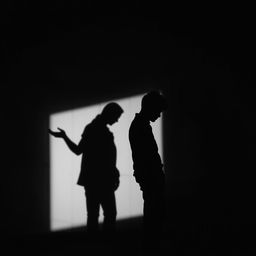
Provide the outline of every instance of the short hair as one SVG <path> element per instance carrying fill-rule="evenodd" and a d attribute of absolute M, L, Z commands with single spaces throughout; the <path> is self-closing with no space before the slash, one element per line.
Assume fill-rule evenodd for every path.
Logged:
<path fill-rule="evenodd" d="M 149 92 L 143 96 L 141 106 L 142 104 L 142 108 L 148 108 L 152 109 L 153 108 L 157 108 L 161 111 L 163 111 L 167 109 L 168 105 L 166 100 L 164 96 L 158 91 L 151 91 Z"/>
<path fill-rule="evenodd" d="M 108 103 L 104 108 L 103 107 L 102 114 L 107 116 L 112 115 L 120 115 L 124 112 L 120 105 L 114 102 L 112 102 Z"/>

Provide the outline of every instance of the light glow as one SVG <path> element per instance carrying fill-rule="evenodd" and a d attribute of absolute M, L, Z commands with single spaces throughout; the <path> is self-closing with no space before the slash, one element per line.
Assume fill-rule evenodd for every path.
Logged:
<path fill-rule="evenodd" d="M 77 156 L 70 151 L 62 139 L 50 136 L 50 227 L 52 231 L 62 229 L 78 227 L 86 225 L 87 218 L 86 211 L 86 204 L 83 186 L 77 185 L 77 181 L 80 171 L 81 156 Z M 124 112 L 117 123 L 108 128 L 113 132 L 117 151 L 117 167 L 120 172 L 120 185 L 117 191 L 115 192 L 117 205 L 117 220 L 140 216 L 143 212 L 143 205 L 142 194 L 133 176 L 133 172 L 131 152 L 128 136 L 129 127 L 136 113 L 140 111 L 141 100 L 143 95 L 116 100 L 115 101 L 123 108 Z M 81 135 L 85 126 L 91 122 L 97 114 L 100 114 L 103 108 L 108 102 L 103 103 L 86 107 L 53 114 L 50 117 L 50 129 L 55 130 L 59 127 L 65 130 L 70 139 L 76 143 L 80 141 Z M 160 117 L 156 122 L 151 123 L 156 141 L 158 145 L 160 155 L 162 156 L 162 122 Z M 103 221 L 102 208 L 100 213 L 99 222 Z"/>

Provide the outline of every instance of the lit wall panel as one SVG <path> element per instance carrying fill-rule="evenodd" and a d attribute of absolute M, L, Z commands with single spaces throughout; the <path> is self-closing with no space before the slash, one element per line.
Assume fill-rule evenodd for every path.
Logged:
<path fill-rule="evenodd" d="M 62 139 L 50 136 L 50 210 L 51 230 L 56 230 L 60 229 L 77 227 L 86 225 L 86 204 L 83 187 L 76 185 L 79 174 L 81 157 L 74 154 L 67 147 Z M 130 124 L 134 117 L 135 113 L 139 113 L 142 95 L 116 100 L 115 101 L 123 108 L 124 112 L 119 121 L 109 128 L 113 132 L 117 149 L 117 167 L 120 172 L 120 186 L 116 192 L 117 208 L 117 219 L 129 218 L 142 215 L 143 204 L 141 191 L 133 176 L 132 159 L 128 136 L 128 132 Z M 97 114 L 101 113 L 102 109 L 108 102 L 63 112 L 59 113 L 55 113 L 50 116 L 50 129 L 55 130 L 59 127 L 65 130 L 67 134 L 75 143 L 79 142 L 85 126 L 92 121 Z M 160 154 L 162 157 L 162 135 L 161 118 L 152 124 L 153 130 L 159 149 Z M 103 221 L 102 210 L 100 216 L 100 221 Z"/>

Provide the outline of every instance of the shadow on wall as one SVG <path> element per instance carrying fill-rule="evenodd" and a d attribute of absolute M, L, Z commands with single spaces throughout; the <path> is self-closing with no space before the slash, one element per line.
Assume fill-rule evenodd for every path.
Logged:
<path fill-rule="evenodd" d="M 58 230 L 77 227 L 86 225 L 86 204 L 83 187 L 76 185 L 80 169 L 81 156 L 73 155 L 66 146 L 63 141 L 50 137 L 50 188 L 51 230 Z M 130 147 L 128 139 L 128 130 L 131 122 L 134 117 L 135 113 L 139 112 L 142 94 L 127 98 L 119 99 L 115 101 L 121 106 L 124 111 L 118 122 L 108 128 L 113 132 L 115 144 L 117 149 L 117 167 L 120 173 L 120 186 L 116 192 L 117 210 L 117 221 L 142 215 L 142 197 L 140 189 L 133 176 L 133 170 Z M 106 104 L 104 102 L 100 104 L 53 114 L 50 117 L 50 128 L 55 131 L 57 127 L 62 127 L 76 143 L 80 140 L 84 127 L 94 119 L 96 115 L 98 115 Z M 162 156 L 162 120 L 160 119 L 152 125 L 155 136 L 161 154 Z M 100 223 L 104 220 L 100 210 Z"/>

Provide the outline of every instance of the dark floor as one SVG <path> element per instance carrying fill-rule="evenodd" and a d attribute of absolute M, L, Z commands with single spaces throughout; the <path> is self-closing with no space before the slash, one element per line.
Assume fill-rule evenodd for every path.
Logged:
<path fill-rule="evenodd" d="M 141 218 L 136 220 L 119 222 L 117 228 L 116 234 L 111 236 L 106 236 L 101 233 L 94 237 L 88 235 L 84 228 L 34 235 L 12 235 L 8 237 L 2 236 L 1 240 L 3 255 L 27 255 L 50 256 L 60 255 L 64 256 L 69 255 L 73 256 L 78 255 L 94 256 L 99 255 L 109 255 L 113 256 L 118 255 L 123 256 L 130 255 L 134 256 L 145 255 L 184 255 L 188 256 L 193 255 L 207 255 L 211 256 L 224 255 L 231 256 L 256 255 L 256 249 L 252 245 L 249 249 L 242 246 L 235 242 L 232 242 L 232 247 L 228 236 L 222 243 L 208 242 L 204 241 L 200 243 L 198 238 L 193 234 L 188 238 L 183 238 L 179 235 L 165 232 L 161 237 L 160 247 L 156 250 L 152 249 L 152 244 L 149 245 L 150 249 L 143 254 L 141 243 Z"/>

